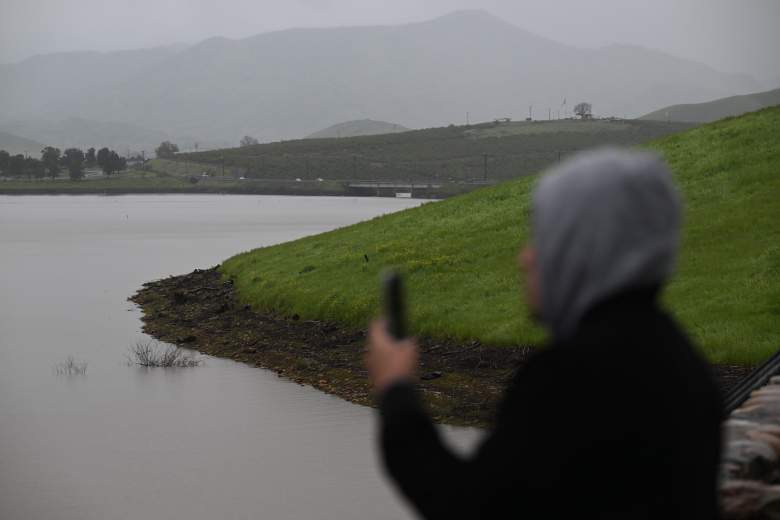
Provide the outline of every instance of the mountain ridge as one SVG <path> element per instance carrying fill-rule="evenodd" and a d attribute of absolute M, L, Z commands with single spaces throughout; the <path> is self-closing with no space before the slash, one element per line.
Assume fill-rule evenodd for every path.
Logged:
<path fill-rule="evenodd" d="M 780 88 L 772 90 L 743 95 L 731 96 L 701 103 L 689 104 L 679 104 L 666 107 L 641 116 L 640 119 L 662 121 L 671 120 L 685 122 L 705 123 L 728 117 L 737 116 L 771 106 L 780 105 Z"/>
<path fill-rule="evenodd" d="M 635 116 L 659 106 L 749 92 L 752 86 L 749 79 L 719 72 L 700 64 L 641 48 L 614 50 L 578 48 L 555 42 L 516 26 L 482 10 L 466 10 L 411 24 L 345 28 L 287 29 L 236 39 L 214 37 L 179 50 L 154 49 L 106 56 L 109 62 L 100 78 L 90 78 L 101 59 L 92 57 L 72 67 L 78 77 L 69 82 L 70 65 L 62 64 L 54 71 L 61 81 L 44 81 L 52 71 L 28 66 L 24 75 L 14 66 L 0 66 L 0 83 L 10 87 L 0 95 L 0 124 L 11 120 L 83 118 L 100 121 L 114 121 L 148 128 L 177 140 L 185 136 L 201 142 L 236 142 L 244 134 L 266 141 L 295 138 L 338 121 L 372 118 L 402 122 L 415 129 L 461 122 L 469 111 L 472 122 L 500 117 L 525 118 L 531 104 L 539 114 L 564 116 L 577 101 L 591 102 L 597 115 Z"/>
<path fill-rule="evenodd" d="M 46 145 L 31 139 L 0 130 L 0 150 L 7 151 L 10 155 L 27 154 L 34 158 L 38 158 L 40 152 Z"/>

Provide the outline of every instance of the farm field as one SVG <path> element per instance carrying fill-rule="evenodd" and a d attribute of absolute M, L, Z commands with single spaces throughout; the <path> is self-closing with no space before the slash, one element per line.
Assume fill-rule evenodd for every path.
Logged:
<path fill-rule="evenodd" d="M 633 145 L 693 127 L 687 123 L 629 120 L 555 120 L 526 122 L 495 122 L 464 126 L 453 126 L 362 137 L 294 140 L 194 153 L 178 153 L 174 159 L 182 166 L 160 165 L 168 173 L 205 170 L 234 177 L 281 179 L 286 178 L 338 180 L 440 182 L 500 181 L 534 173 L 579 150 L 602 145 Z"/>

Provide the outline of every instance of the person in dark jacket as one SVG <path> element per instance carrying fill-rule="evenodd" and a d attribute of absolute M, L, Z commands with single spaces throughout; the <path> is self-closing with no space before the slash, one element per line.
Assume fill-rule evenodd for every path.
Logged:
<path fill-rule="evenodd" d="M 673 270 L 678 246 L 680 203 L 665 163 L 651 153 L 609 149 L 581 154 L 543 177 L 534 193 L 530 244 L 521 253 L 529 306 L 549 332 L 551 341 L 517 371 L 507 389 L 494 426 L 471 458 L 461 458 L 444 446 L 413 385 L 418 352 L 414 340 L 394 341 L 380 320 L 371 325 L 366 361 L 379 404 L 381 447 L 386 470 L 423 519 L 590 518 L 613 519 L 714 519 L 718 517 L 717 473 L 721 443 L 720 424 L 723 419 L 719 392 L 708 367 L 673 318 L 658 305 L 659 292 Z"/>

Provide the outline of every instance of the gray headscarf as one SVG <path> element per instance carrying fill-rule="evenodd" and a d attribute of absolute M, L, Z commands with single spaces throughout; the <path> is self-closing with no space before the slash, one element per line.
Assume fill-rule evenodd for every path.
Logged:
<path fill-rule="evenodd" d="M 659 157 L 651 153 L 613 149 L 603 149 L 579 154 L 544 176 L 535 190 L 533 202 L 532 239 L 540 276 L 540 296 L 541 318 L 556 339 L 566 339 L 575 331 L 584 314 L 596 304 L 625 290 L 660 284 L 668 278 L 673 270 L 678 246 L 680 203 L 667 166 Z"/>

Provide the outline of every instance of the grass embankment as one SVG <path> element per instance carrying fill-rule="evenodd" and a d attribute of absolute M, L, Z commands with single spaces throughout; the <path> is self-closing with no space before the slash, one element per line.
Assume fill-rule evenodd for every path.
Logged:
<path fill-rule="evenodd" d="M 515 259 L 520 246 L 527 238 L 532 178 L 523 178 L 445 201 L 385 216 L 335 231 L 238 255 L 223 263 L 222 274 L 233 279 L 240 298 L 257 309 L 362 327 L 378 310 L 377 274 L 387 265 L 399 266 L 406 275 L 410 302 L 410 319 L 416 334 L 462 340 L 475 339 L 487 344 L 508 345 L 535 343 L 543 338 L 543 332 L 529 320 L 520 297 L 521 283 Z M 670 163 L 686 200 L 685 230 L 678 274 L 664 296 L 670 308 L 681 319 L 713 363 L 758 363 L 780 346 L 780 106 L 736 118 L 728 119 L 653 142 L 647 146 L 662 153 Z"/>

